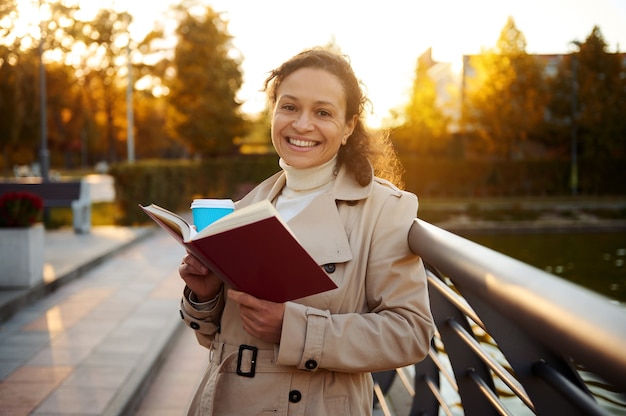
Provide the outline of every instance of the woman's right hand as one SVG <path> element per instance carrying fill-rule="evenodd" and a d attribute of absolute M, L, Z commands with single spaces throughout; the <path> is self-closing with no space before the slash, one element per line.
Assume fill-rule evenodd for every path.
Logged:
<path fill-rule="evenodd" d="M 223 283 L 217 276 L 210 272 L 208 268 L 203 265 L 196 257 L 189 253 L 184 256 L 179 268 L 179 273 L 181 277 L 185 282 L 187 286 L 195 295 L 197 302 L 206 302 L 215 298 L 221 290 Z"/>

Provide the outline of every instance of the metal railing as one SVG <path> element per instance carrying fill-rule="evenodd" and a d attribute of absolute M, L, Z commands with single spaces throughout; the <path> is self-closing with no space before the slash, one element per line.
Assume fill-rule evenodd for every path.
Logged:
<path fill-rule="evenodd" d="M 427 269 L 432 310 L 437 329 L 430 353 L 425 360 L 411 368 L 375 374 L 377 398 L 384 413 L 390 414 L 385 397 L 393 380 L 399 378 L 412 398 L 410 415 L 462 414 L 479 416 L 524 414 L 553 415 L 595 415 L 626 414 L 626 309 L 604 297 L 420 220 L 416 219 L 408 237 L 411 249 L 422 257 Z"/>

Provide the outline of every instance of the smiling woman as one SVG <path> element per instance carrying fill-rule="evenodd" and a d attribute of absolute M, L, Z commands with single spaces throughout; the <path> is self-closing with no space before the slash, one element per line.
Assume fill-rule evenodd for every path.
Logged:
<path fill-rule="evenodd" d="M 340 55 L 316 47 L 297 54 L 272 71 L 265 84 L 272 111 L 272 141 L 280 157 L 280 171 L 263 181 L 236 203 L 236 211 L 260 201 L 270 201 L 305 249 L 336 285 L 336 289 L 287 302 L 275 303 L 233 289 L 190 253 L 184 257 L 178 271 L 186 284 L 181 304 L 182 317 L 195 332 L 199 342 L 215 354 L 191 404 L 190 415 L 221 414 L 331 415 L 348 414 L 372 415 L 373 382 L 369 372 L 393 368 L 422 360 L 429 348 L 433 329 L 423 262 L 409 250 L 407 235 L 417 212 L 417 197 L 372 174 L 382 154 L 376 151 L 376 142 L 363 125 L 363 105 L 365 96 L 348 60 Z M 246 391 L 246 401 L 240 400 L 242 388 Z"/>

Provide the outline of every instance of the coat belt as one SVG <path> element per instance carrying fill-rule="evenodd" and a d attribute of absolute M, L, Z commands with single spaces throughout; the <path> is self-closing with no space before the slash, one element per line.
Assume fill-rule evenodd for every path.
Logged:
<path fill-rule="evenodd" d="M 275 351 L 272 349 L 258 349 L 255 347 L 244 345 L 232 345 L 217 341 L 213 341 L 210 350 L 210 362 L 221 367 L 221 372 L 230 373 L 236 373 L 242 376 L 249 377 L 254 377 L 255 372 L 268 373 L 287 373 L 301 371 L 293 366 L 285 366 L 276 364 L 275 357 Z"/>

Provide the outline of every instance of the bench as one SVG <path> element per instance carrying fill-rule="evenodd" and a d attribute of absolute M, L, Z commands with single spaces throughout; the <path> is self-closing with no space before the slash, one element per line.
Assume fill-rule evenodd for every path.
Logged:
<path fill-rule="evenodd" d="M 91 226 L 91 203 L 89 191 L 89 183 L 83 180 L 79 181 L 45 182 L 27 182 L 23 181 L 9 182 L 0 182 L 0 195 L 10 192 L 27 191 L 39 196 L 43 199 L 44 208 L 61 207 L 71 207 L 73 211 L 73 227 L 76 234 L 89 233 Z"/>

